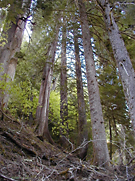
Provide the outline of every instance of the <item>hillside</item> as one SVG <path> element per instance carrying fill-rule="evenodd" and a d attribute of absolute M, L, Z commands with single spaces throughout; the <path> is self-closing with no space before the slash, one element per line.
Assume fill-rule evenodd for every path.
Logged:
<path fill-rule="evenodd" d="M 0 120 L 0 180 L 7 181 L 23 180 L 26 181 L 30 180 L 33 181 L 42 180 L 47 181 L 52 180 L 68 180 L 72 181 L 93 180 L 93 181 L 97 179 L 109 181 L 107 180 L 127 180 L 126 167 L 123 166 L 119 167 L 113 166 L 113 171 L 110 171 L 103 168 L 100 168 L 90 165 L 89 162 L 85 162 L 78 159 L 73 152 L 64 151 L 56 146 L 54 146 L 45 141 L 46 140 L 42 141 L 36 137 L 31 128 L 22 123 L 12 119 L 6 115 L 5 120 Z M 135 165 L 132 165 L 129 169 L 128 175 L 133 179 L 130 180 L 135 180 L 134 173 Z"/>

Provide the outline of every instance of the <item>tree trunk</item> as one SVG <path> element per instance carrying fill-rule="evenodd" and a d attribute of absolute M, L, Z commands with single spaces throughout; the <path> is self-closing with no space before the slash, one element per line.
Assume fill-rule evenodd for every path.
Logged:
<path fill-rule="evenodd" d="M 19 52 L 21 45 L 25 28 L 27 19 L 21 17 L 23 16 L 19 15 L 18 15 L 16 19 L 16 23 L 11 22 L 7 31 L 8 32 L 3 31 L 1 36 L 3 37 L 7 37 L 7 42 L 4 46 L 0 46 L 0 63 L 4 64 L 3 65 L 4 70 L 3 73 L 7 73 L 9 62 L 10 64 L 10 59 L 13 58 L 16 52 Z M 27 11 L 30 6 L 31 2 L 31 0 L 28 0 L 28 4 L 27 9 L 25 9 L 24 15 L 25 15 Z M 10 11 L 13 11 L 13 5 L 11 5 L 9 12 L 10 14 Z M 21 4 L 23 7 L 23 0 Z"/>
<path fill-rule="evenodd" d="M 37 133 L 38 131 L 38 137 L 43 138 L 41 139 L 45 138 L 51 143 L 53 144 L 54 143 L 50 135 L 48 128 L 48 121 L 49 105 L 50 91 L 51 87 L 51 83 L 53 71 L 53 69 L 55 57 L 57 43 L 59 30 L 59 28 L 57 25 L 56 30 L 55 37 L 53 41 L 50 45 L 50 47 L 48 51 L 47 58 L 43 72 L 42 82 L 41 84 L 39 96 L 39 106 L 37 108 L 36 115 L 36 119 L 38 122 Z"/>
<path fill-rule="evenodd" d="M 67 62 L 66 53 L 66 27 L 65 18 L 63 18 L 63 24 L 62 37 L 62 41 L 61 58 L 61 68 L 60 85 L 60 114 L 62 126 L 66 125 L 65 126 L 65 131 L 62 127 L 60 130 L 61 141 L 63 145 L 64 146 L 66 142 L 66 139 L 65 141 L 64 136 L 68 137 L 68 125 L 67 121 L 68 117 L 68 112 L 67 95 L 67 64 L 66 60 Z"/>
<path fill-rule="evenodd" d="M 114 19 L 114 17 L 109 4 L 107 0 L 99 0 L 97 1 L 102 10 L 103 15 L 106 26 L 113 51 L 119 71 L 123 87 L 124 92 L 127 102 L 129 108 L 130 118 L 131 118 L 134 132 L 135 135 L 135 73 L 129 56 L 123 40 L 121 36 L 117 25 Z"/>
<path fill-rule="evenodd" d="M 88 134 L 87 123 L 86 116 L 85 105 L 83 89 L 82 79 L 81 64 L 79 53 L 78 35 L 78 34 L 75 28 L 74 29 L 74 39 L 75 55 L 76 62 L 75 66 L 76 70 L 76 75 L 77 91 L 78 108 L 79 122 L 79 127 L 78 125 L 79 131 L 79 133 L 78 142 L 80 146 L 83 142 L 84 141 L 88 141 Z M 80 150 L 79 155 L 80 158 L 83 159 L 86 157 L 87 153 L 88 145 L 86 146 Z"/>
<path fill-rule="evenodd" d="M 122 149 L 123 151 L 123 148 L 121 148 L 121 144 L 120 141 L 117 141 L 117 144 L 119 156 L 118 161 L 119 159 L 118 164 L 119 165 L 123 165 L 123 157 L 122 152 L 124 152 L 120 150 Z M 116 124 L 116 120 L 114 116 L 113 117 L 113 128 L 115 132 L 116 138 L 119 138 L 119 134 Z"/>
<path fill-rule="evenodd" d="M 3 68 L 3 70 L 4 71 L 0 72 L 0 80 L 2 80 L 2 75 L 4 75 L 8 70 L 10 62 L 10 60 L 14 57 L 15 53 L 20 51 L 20 49 L 22 41 L 27 18 L 25 20 L 21 18 L 23 16 L 19 15 L 18 15 L 16 19 L 16 23 L 11 22 L 8 28 L 7 32 L 3 31 L 1 36 L 3 37 L 7 37 L 7 41 L 5 42 L 4 46 L 0 46 L 0 63 Z M 27 8 L 30 7 L 31 1 L 32 0 L 28 0 L 28 4 Z M 11 5 L 9 12 L 10 14 L 10 11 L 13 11 L 13 5 Z M 2 101 L 2 94 L 0 97 L 0 104 Z M 21 4 L 20 9 L 23 4 L 23 0 Z M 4 43 L 4 41 L 3 39 L 1 43 Z M 27 11 L 25 8 L 26 12 L 24 12 L 25 15 Z"/>
<path fill-rule="evenodd" d="M 7 75 L 10 77 L 6 79 L 6 82 L 9 82 L 14 80 L 16 70 L 17 62 L 18 59 L 16 58 L 11 58 L 10 63 L 8 67 Z M 9 97 L 9 93 L 5 92 L 3 100 L 3 107 L 5 107 L 6 109 L 8 101 Z"/>
<path fill-rule="evenodd" d="M 112 160 L 112 129 L 111 120 L 109 118 L 109 125 L 110 137 L 110 160 Z"/>
<path fill-rule="evenodd" d="M 86 64 L 86 69 L 88 88 L 89 98 L 90 110 L 91 116 L 92 130 L 93 142 L 95 158 L 95 164 L 104 166 L 108 166 L 109 164 L 109 155 L 107 146 L 105 130 L 103 117 L 102 113 L 102 109 L 100 99 L 98 84 L 96 79 L 96 75 L 95 66 L 93 55 L 91 43 L 91 39 L 90 32 L 88 24 L 85 6 L 83 2 L 83 0 L 78 0 L 78 4 L 79 8 L 80 18 L 82 30 L 82 34 L 84 51 L 85 58 Z"/>
<path fill-rule="evenodd" d="M 4 25 L 4 21 L 6 18 L 6 10 L 3 10 L 1 7 L 0 12 L 0 36 Z"/>

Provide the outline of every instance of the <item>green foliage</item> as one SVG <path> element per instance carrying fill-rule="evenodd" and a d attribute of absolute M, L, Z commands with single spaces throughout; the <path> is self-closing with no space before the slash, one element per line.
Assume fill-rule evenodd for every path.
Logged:
<path fill-rule="evenodd" d="M 44 2 L 45 1 L 42 1 L 38 0 L 37 3 L 37 8 L 41 9 L 42 11 L 42 17 L 46 18 L 47 20 L 49 18 L 52 13 L 53 9 L 53 4 L 54 6 L 53 1 L 48 0 Z"/>
<path fill-rule="evenodd" d="M 72 105 L 72 103 L 71 98 L 68 103 L 69 103 L 68 110 L 69 110 L 68 113 L 68 119 L 66 123 L 65 121 L 63 125 L 62 122 L 62 120 L 60 118 L 60 93 L 55 91 L 51 91 L 50 98 L 49 116 L 49 124 L 50 130 L 52 130 L 53 135 L 55 135 L 59 136 L 60 134 L 61 129 L 63 130 L 63 134 L 66 134 L 67 132 L 67 126 L 68 124 L 69 133 L 75 129 L 76 125 L 76 119 L 73 118 L 76 118 L 76 113 L 77 115 L 76 109 L 74 105 Z"/>
<path fill-rule="evenodd" d="M 1 64 L 0 67 L 0 72 L 1 76 L 0 85 L 0 93 L 2 97 L 2 99 L 1 97 L 2 103 L 3 105 L 3 100 L 5 95 L 9 93 L 9 89 L 10 90 L 12 85 L 10 81 L 6 82 L 8 81 L 6 80 L 11 78 L 7 75 L 6 74 L 2 74 L 4 69 L 3 68 Z M 1 106 L 3 107 L 4 105 Z"/>
<path fill-rule="evenodd" d="M 122 124 L 129 124 L 127 112 L 127 108 L 125 102 L 124 94 L 123 93 L 122 86 L 120 82 L 118 74 L 117 74 L 115 69 L 112 66 L 108 65 L 103 70 L 100 75 L 100 81 L 99 79 L 100 89 L 101 99 L 103 107 L 104 112 L 107 120 L 108 119 L 110 118 L 113 119 L 113 115 L 117 120 L 117 123 Z"/>
<path fill-rule="evenodd" d="M 30 82 L 26 81 L 24 81 L 16 84 L 15 82 L 13 83 L 9 93 L 10 93 L 10 98 L 8 106 L 8 108 L 13 115 L 21 118 L 25 118 L 27 119 L 32 112 L 33 117 L 36 113 L 36 109 L 38 104 L 38 96 L 39 92 L 31 86 Z"/>
<path fill-rule="evenodd" d="M 36 89 L 32 87 L 30 81 L 26 80 L 27 81 L 21 81 L 20 83 L 12 82 L 11 83 L 10 78 L 8 75 L 4 74 L 5 75 L 1 76 L 0 87 L 1 96 L 3 96 L 3 100 L 6 95 L 10 95 L 10 98 L 8 102 L 8 108 L 13 115 L 17 117 L 24 118 L 22 117 L 28 118 L 31 113 L 34 115 L 35 115 L 37 106 L 38 104 L 38 97 L 39 93 Z M 3 68 L 1 66 L 1 72 Z M 4 102 L 1 104 L 5 104 Z M 1 105 L 4 106 L 6 105 Z"/>
<path fill-rule="evenodd" d="M 60 97 L 59 92 L 53 91 L 51 91 L 50 95 L 50 99 L 49 114 L 49 119 L 52 120 L 50 121 L 54 123 L 59 121 L 60 119 Z M 54 126 L 53 130 L 56 129 Z"/>

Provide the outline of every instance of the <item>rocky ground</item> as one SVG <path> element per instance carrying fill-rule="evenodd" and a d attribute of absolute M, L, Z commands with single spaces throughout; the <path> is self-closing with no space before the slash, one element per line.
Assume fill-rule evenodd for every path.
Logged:
<path fill-rule="evenodd" d="M 132 159 L 129 164 L 125 166 L 126 165 L 116 166 L 112 165 L 112 168 L 108 170 L 104 168 L 101 168 L 90 165 L 89 161 L 83 161 L 76 157 L 73 150 L 70 152 L 61 150 L 56 146 L 54 146 L 45 141 L 46 140 L 42 141 L 33 133 L 32 129 L 25 124 L 18 121 L 12 119 L 12 118 L 5 115 L 5 120 L 0 120 L 0 181 L 51 181 L 55 180 L 56 181 L 62 181 L 66 180 L 73 181 L 96 181 L 94 180 L 107 181 L 113 180 L 122 181 L 126 180 L 131 181 L 135 180 L 135 166 L 134 162 L 135 158 Z"/>

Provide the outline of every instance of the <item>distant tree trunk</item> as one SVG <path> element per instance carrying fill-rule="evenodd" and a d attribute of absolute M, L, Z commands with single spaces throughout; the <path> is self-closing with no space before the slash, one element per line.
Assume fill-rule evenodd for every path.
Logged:
<path fill-rule="evenodd" d="M 107 145 L 105 130 L 103 117 L 101 104 L 100 99 L 98 84 L 96 79 L 96 75 L 95 66 L 93 55 L 91 43 L 91 39 L 89 27 L 87 19 L 86 11 L 85 6 L 83 2 L 83 0 L 78 0 L 78 4 L 79 8 L 80 18 L 82 30 L 82 34 L 84 51 L 85 58 L 86 64 L 86 69 L 88 88 L 89 98 L 90 110 L 91 116 L 92 130 L 93 142 L 95 158 L 95 164 L 100 165 L 108 166 L 109 164 L 109 155 Z"/>
<path fill-rule="evenodd" d="M 109 118 L 109 125 L 110 137 L 110 160 L 112 160 L 112 129 L 111 120 Z"/>
<path fill-rule="evenodd" d="M 117 144 L 119 156 L 118 161 L 119 159 L 118 165 L 123 165 L 123 157 L 122 153 L 123 151 L 121 151 L 121 144 L 120 142 L 117 142 Z M 116 120 L 114 116 L 113 117 L 113 128 L 115 132 L 116 137 L 119 138 L 119 135 L 118 130 L 116 124 Z M 123 147 L 122 149 L 123 150 Z"/>
<path fill-rule="evenodd" d="M 88 141 L 88 134 L 87 123 L 86 116 L 85 105 L 83 89 L 82 79 L 81 64 L 79 53 L 78 35 L 78 34 L 75 28 L 74 29 L 74 39 L 75 55 L 76 62 L 75 66 L 76 70 L 76 75 L 77 91 L 78 108 L 79 122 L 79 134 L 78 141 L 79 145 L 84 141 Z M 80 158 L 83 159 L 86 157 L 87 153 L 88 145 L 86 146 L 80 150 L 79 155 Z"/>
<path fill-rule="evenodd" d="M 104 18 L 109 37 L 112 47 L 114 55 L 119 71 L 121 79 L 123 86 L 124 93 L 126 98 L 129 109 L 130 117 L 131 118 L 134 132 L 135 135 L 135 74 L 130 58 L 126 48 L 123 40 L 120 34 L 118 27 L 116 23 L 111 9 L 109 4 L 107 0 L 97 0 L 98 3 L 102 11 Z"/>
<path fill-rule="evenodd" d="M 0 12 L 0 36 L 4 25 L 4 21 L 6 18 L 6 10 L 3 10 L 1 7 Z"/>
<path fill-rule="evenodd" d="M 40 89 L 39 98 L 39 106 L 37 108 L 36 115 L 36 119 L 38 122 L 37 131 L 38 137 L 42 139 L 46 138 L 49 142 L 53 144 L 54 143 L 50 135 L 48 128 L 48 121 L 49 105 L 50 91 L 51 87 L 51 83 L 53 71 L 54 62 L 55 58 L 56 49 L 58 38 L 59 28 L 57 24 L 56 30 L 55 37 L 51 44 L 50 43 L 50 47 L 48 51 L 47 58 L 43 72 L 42 81 Z"/>
<path fill-rule="evenodd" d="M 60 130 L 62 130 L 59 132 L 61 132 L 60 134 L 61 138 L 60 138 L 63 145 L 64 146 L 66 142 L 66 139 L 65 141 L 64 136 L 68 137 L 68 125 L 67 121 L 68 117 L 68 111 L 67 94 L 67 64 L 66 60 L 67 62 L 66 53 L 66 25 L 65 18 L 63 18 L 63 25 L 62 36 L 62 40 L 61 57 L 61 68 L 60 85 L 60 114 L 62 126 L 64 126 L 65 124 L 66 134 L 62 127 Z"/>
<path fill-rule="evenodd" d="M 16 23 L 11 22 L 8 28 L 7 32 L 3 31 L 1 36 L 6 38 L 7 36 L 7 41 L 5 41 L 5 45 L 4 46 L 0 46 L 0 63 L 3 68 L 3 71 L 1 72 L 0 73 L 0 80 L 2 80 L 2 78 L 1 76 L 7 73 L 9 67 L 10 61 L 14 56 L 16 52 L 19 52 L 20 50 L 21 45 L 23 37 L 24 31 L 26 25 L 27 17 L 26 18 L 26 19 L 21 17 L 23 16 L 19 15 L 16 18 Z M 26 12 L 23 13 L 26 14 L 27 13 L 29 6 L 30 8 L 31 0 L 27 0 L 28 4 L 27 9 L 25 9 Z M 10 8 L 8 16 L 10 16 L 10 11 L 13 11 L 14 5 L 13 3 Z M 21 1 L 19 9 L 20 8 L 23 6 L 23 1 Z M 0 105 L 2 102 L 2 95 L 0 95 Z M 4 43 L 4 41 L 3 39 L 1 43 Z"/>

